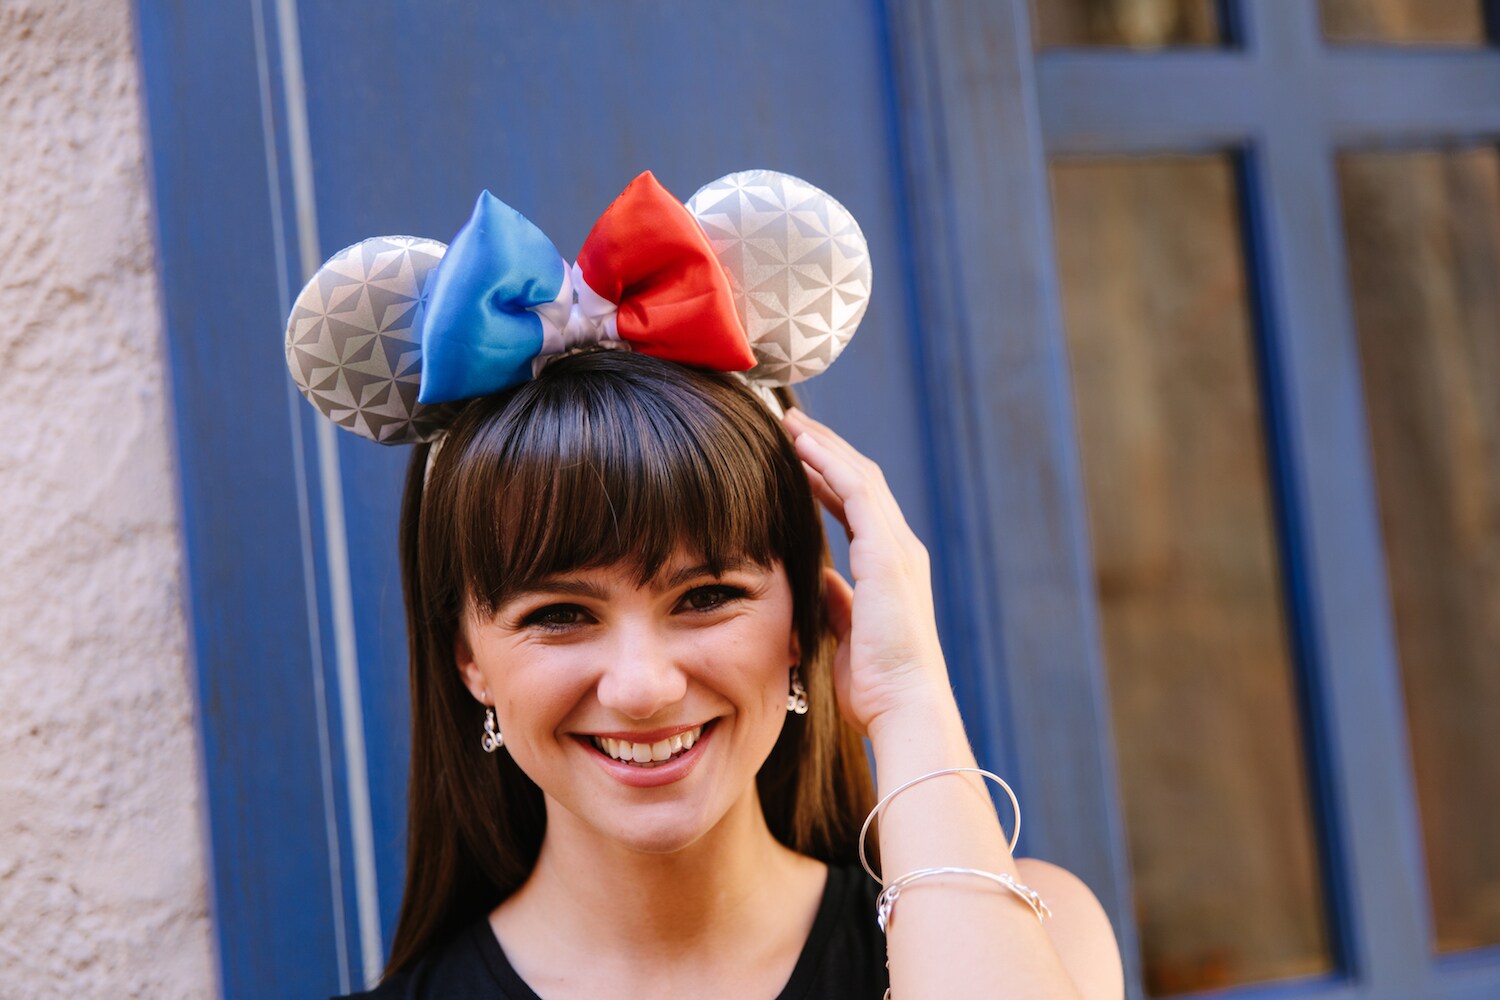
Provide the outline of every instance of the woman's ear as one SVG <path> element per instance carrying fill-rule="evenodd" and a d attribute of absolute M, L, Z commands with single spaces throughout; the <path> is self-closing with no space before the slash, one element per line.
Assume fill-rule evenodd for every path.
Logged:
<path fill-rule="evenodd" d="M 471 644 L 461 623 L 454 636 L 454 659 L 464 683 L 476 700 L 484 704 L 490 704 L 488 686 L 474 656 Z"/>
<path fill-rule="evenodd" d="M 825 566 L 823 570 L 823 588 L 825 616 L 829 627 L 840 644 L 846 643 L 852 628 L 853 600 L 853 588 L 833 566 Z"/>

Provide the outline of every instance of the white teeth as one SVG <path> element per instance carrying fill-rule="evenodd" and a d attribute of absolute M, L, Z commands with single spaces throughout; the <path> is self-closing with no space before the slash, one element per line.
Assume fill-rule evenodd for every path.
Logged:
<path fill-rule="evenodd" d="M 701 736 L 703 727 L 699 726 L 655 743 L 639 743 L 607 737 L 594 737 L 593 741 L 596 747 L 613 759 L 642 765 L 663 762 L 682 752 L 691 749 Z"/>

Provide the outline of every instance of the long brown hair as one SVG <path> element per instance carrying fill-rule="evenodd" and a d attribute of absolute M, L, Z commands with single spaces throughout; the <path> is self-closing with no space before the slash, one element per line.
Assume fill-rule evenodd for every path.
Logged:
<path fill-rule="evenodd" d="M 838 714 L 830 668 L 831 642 L 822 611 L 821 567 L 827 558 L 820 517 L 792 443 L 768 409 L 735 379 L 616 350 L 566 356 L 517 389 L 471 402 L 458 416 L 428 470 L 428 447 L 417 448 L 408 472 L 401 519 L 401 553 L 409 642 L 412 726 L 406 882 L 386 976 L 411 965 L 431 947 L 494 908 L 526 880 L 538 856 L 546 822 L 542 793 L 504 752 L 489 756 L 478 746 L 484 712 L 463 684 L 454 659 L 454 641 L 466 608 L 488 614 L 512 592 L 551 574 L 607 565 L 628 565 L 646 582 L 682 546 L 716 569 L 742 558 L 767 566 L 780 561 L 789 579 L 811 711 L 788 720 L 756 783 L 772 835 L 792 849 L 837 865 L 854 860 L 858 827 L 874 798 L 862 741 Z"/>

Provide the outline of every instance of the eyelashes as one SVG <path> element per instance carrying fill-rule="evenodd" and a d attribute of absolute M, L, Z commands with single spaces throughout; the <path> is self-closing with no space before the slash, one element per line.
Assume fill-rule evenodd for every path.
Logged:
<path fill-rule="evenodd" d="M 517 624 L 518 628 L 533 628 L 552 632 L 565 631 L 581 623 L 587 611 L 577 604 L 550 604 L 537 609 L 523 616 Z"/>
<path fill-rule="evenodd" d="M 571 631 L 594 622 L 594 618 L 587 608 L 577 603 L 561 602 L 541 606 L 524 614 L 512 627 L 518 630 L 529 629 L 543 632 L 558 633 Z M 732 584 L 716 583 L 691 588 L 683 594 L 672 611 L 678 615 L 705 615 L 720 611 L 748 597 L 751 593 L 746 588 Z"/>
<path fill-rule="evenodd" d="M 727 584 L 716 584 L 690 589 L 679 602 L 679 607 L 684 607 L 691 611 L 702 612 L 716 610 L 748 596 L 748 591 L 740 587 Z"/>

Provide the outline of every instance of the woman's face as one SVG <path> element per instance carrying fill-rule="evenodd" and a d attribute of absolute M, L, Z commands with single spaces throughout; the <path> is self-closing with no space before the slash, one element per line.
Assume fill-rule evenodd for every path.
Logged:
<path fill-rule="evenodd" d="M 681 549 L 645 587 L 629 567 L 586 569 L 555 576 L 505 601 L 488 620 L 469 614 L 457 644 L 457 660 L 470 691 L 495 707 L 507 751 L 547 797 L 549 834 L 570 825 L 645 852 L 664 853 L 690 846 L 752 792 L 755 775 L 771 751 L 785 723 L 789 668 L 799 660 L 789 583 L 780 563 L 768 568 L 745 562 L 714 575 Z"/>

